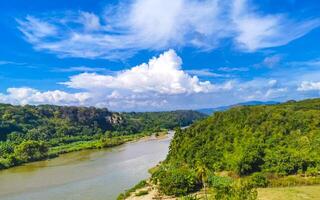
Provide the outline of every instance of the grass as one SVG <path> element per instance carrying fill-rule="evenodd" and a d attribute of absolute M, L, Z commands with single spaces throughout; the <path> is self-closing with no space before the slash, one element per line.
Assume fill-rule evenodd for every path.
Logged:
<path fill-rule="evenodd" d="M 149 193 L 148 190 L 142 190 L 138 192 L 134 195 L 137 196 L 143 196 L 148 194 Z"/>
<path fill-rule="evenodd" d="M 264 188 L 258 189 L 258 199 L 261 200 L 319 200 L 320 198 L 320 185 L 314 185 L 312 186 L 299 186 L 293 187 L 273 188 Z"/>
<path fill-rule="evenodd" d="M 269 178 L 269 182 L 268 187 L 286 187 L 301 186 L 316 185 L 320 184 L 320 177 L 318 176 L 313 177 L 311 176 L 304 176 L 306 177 L 299 175 L 289 175 L 291 176 L 277 177 L 273 178 Z"/>
<path fill-rule="evenodd" d="M 133 187 L 128 190 L 127 190 L 123 193 L 120 194 L 117 198 L 117 200 L 123 200 L 127 198 L 131 195 L 131 193 L 135 192 L 135 191 L 144 187 L 148 184 L 145 180 L 143 180 L 141 181 Z M 138 196 L 140 196 L 148 194 L 148 190 L 146 194 L 143 193 Z"/>
<path fill-rule="evenodd" d="M 59 145 L 60 146 L 51 147 L 49 150 L 49 156 L 52 157 L 57 156 L 57 155 L 71 152 L 76 151 L 87 149 L 92 149 L 107 148 L 117 146 L 123 144 L 123 143 L 139 139 L 147 135 L 145 134 L 135 134 L 131 135 L 125 136 L 120 136 L 109 139 L 103 139 L 87 141 L 79 141 L 67 144 Z"/>

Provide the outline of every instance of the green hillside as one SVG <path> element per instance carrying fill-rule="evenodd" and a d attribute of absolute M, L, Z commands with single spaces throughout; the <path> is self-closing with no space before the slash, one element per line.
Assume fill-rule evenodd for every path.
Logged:
<path fill-rule="evenodd" d="M 153 173 L 153 179 L 160 183 L 160 187 L 166 194 L 183 194 L 199 190 L 204 184 L 213 185 L 221 181 L 217 175 L 224 172 L 234 179 L 244 179 L 253 174 L 254 179 L 259 182 L 258 186 L 267 186 L 272 177 L 283 177 L 288 175 L 313 176 L 317 176 L 320 170 L 320 99 L 312 99 L 298 102 L 292 101 L 283 104 L 264 106 L 242 106 L 236 107 L 224 112 L 218 112 L 211 116 L 201 121 L 195 123 L 190 127 L 184 130 L 178 129 L 170 146 L 170 151 L 165 162 Z M 177 182 L 170 184 L 166 181 L 172 176 Z M 229 181 L 223 179 L 221 183 Z"/>

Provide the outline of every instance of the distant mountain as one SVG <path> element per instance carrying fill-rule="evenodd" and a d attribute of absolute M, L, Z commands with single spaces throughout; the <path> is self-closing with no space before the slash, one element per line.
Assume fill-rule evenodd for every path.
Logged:
<path fill-rule="evenodd" d="M 245 106 L 262 105 L 271 105 L 278 104 L 281 102 L 271 101 L 247 101 L 249 102 L 244 102 L 231 105 L 226 106 L 222 106 L 213 108 L 206 108 L 198 109 L 197 111 L 204 114 L 210 115 L 214 113 L 214 112 L 223 111 L 227 110 L 233 107 L 240 106 Z"/>

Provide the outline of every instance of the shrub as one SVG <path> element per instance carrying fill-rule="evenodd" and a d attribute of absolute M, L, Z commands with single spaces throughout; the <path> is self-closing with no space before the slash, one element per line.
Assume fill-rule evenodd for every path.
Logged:
<path fill-rule="evenodd" d="M 252 173 L 257 172 L 261 170 L 260 168 L 264 161 L 263 162 L 264 153 L 262 149 L 262 147 L 254 145 L 249 145 L 244 151 L 238 162 L 237 161 L 236 172 L 240 175 L 248 175 Z"/>
<path fill-rule="evenodd" d="M 175 168 L 165 166 L 161 166 L 152 176 L 153 180 L 157 183 L 159 183 L 159 187 L 162 192 L 167 195 L 183 196 L 196 191 L 200 189 L 201 187 L 201 183 L 197 177 L 195 171 L 188 168 L 187 167 Z"/>
<path fill-rule="evenodd" d="M 224 177 L 212 175 L 209 175 L 208 178 L 208 182 L 209 186 L 215 188 L 226 187 L 231 185 L 233 181 L 232 179 L 228 177 Z"/>
<path fill-rule="evenodd" d="M 14 151 L 17 158 L 23 162 L 36 161 L 47 157 L 48 155 L 48 148 L 44 142 L 32 141 L 24 141 L 16 147 Z"/>
<path fill-rule="evenodd" d="M 255 188 L 250 183 L 246 182 L 240 182 L 242 181 L 238 182 L 234 182 L 233 184 L 223 187 L 219 187 L 215 188 L 215 199 L 218 200 L 256 200 L 257 198 L 257 192 Z"/>
<path fill-rule="evenodd" d="M 262 173 L 254 173 L 250 178 L 250 183 L 255 187 L 267 187 L 269 182 L 266 176 Z"/>
<path fill-rule="evenodd" d="M 306 175 L 309 176 L 317 176 L 319 172 L 319 169 L 316 167 L 308 167 L 306 171 Z"/>

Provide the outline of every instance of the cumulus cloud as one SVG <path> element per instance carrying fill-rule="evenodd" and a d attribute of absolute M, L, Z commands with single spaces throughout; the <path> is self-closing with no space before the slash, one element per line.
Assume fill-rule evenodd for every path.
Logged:
<path fill-rule="evenodd" d="M 319 82 L 303 81 L 297 89 L 299 91 L 320 91 L 320 82 Z"/>
<path fill-rule="evenodd" d="M 234 90 L 236 83 L 232 80 L 216 83 L 212 83 L 208 81 L 201 81 L 197 76 L 193 76 L 182 69 L 182 59 L 176 54 L 174 50 L 168 50 L 157 57 L 153 57 L 147 62 L 123 71 L 119 71 L 113 75 L 109 75 L 93 73 L 81 73 L 75 76 L 71 76 L 67 82 L 61 83 L 76 92 L 68 92 L 60 90 L 48 91 L 40 91 L 36 89 L 27 87 L 15 88 L 9 88 L 6 93 L 0 93 L 0 102 L 16 104 L 47 104 L 70 105 L 79 105 L 90 106 L 107 107 L 113 110 L 158 110 L 181 109 L 202 106 L 196 99 L 206 96 L 208 100 L 223 93 L 228 93 Z"/>
<path fill-rule="evenodd" d="M 284 45 L 304 35 L 319 25 L 319 20 L 313 20 L 297 22 L 287 18 L 284 14 L 271 15 L 261 14 L 252 9 L 253 5 L 244 0 L 230 0 L 226 1 L 218 0 L 133 0 L 118 3 L 113 9 L 109 8 L 100 15 L 82 11 L 66 14 L 66 16 L 51 16 L 48 20 L 33 16 L 28 16 L 24 19 L 18 19 L 19 29 L 28 41 L 37 49 L 51 52 L 63 57 L 101 58 L 110 59 L 126 59 L 141 50 L 162 50 L 170 48 L 193 47 L 204 50 L 210 50 L 218 47 L 223 40 L 228 39 L 234 41 L 238 48 L 247 51 L 254 51 L 260 49 Z"/>
<path fill-rule="evenodd" d="M 148 63 L 144 63 L 130 69 L 119 72 L 116 76 L 106 75 L 101 75 L 94 73 L 84 73 L 71 77 L 69 82 L 62 83 L 69 87 L 79 89 L 95 90 L 100 89 L 111 89 L 126 90 L 138 93 L 147 92 L 154 92 L 164 94 L 174 94 L 191 93 L 208 92 L 214 89 L 215 86 L 208 81 L 200 81 L 197 76 L 190 76 L 181 69 L 182 61 L 180 57 L 173 50 L 169 50 L 157 57 L 150 59 Z"/>
<path fill-rule="evenodd" d="M 0 93 L 0 102 L 15 104 L 46 104 L 69 105 L 76 105 L 106 107 L 112 110 L 125 111 L 166 110 L 209 107 L 232 104 L 250 100 L 283 100 L 297 96 L 297 82 L 292 83 L 288 80 L 275 78 L 256 78 L 252 80 L 222 79 L 219 77 L 213 77 L 208 81 L 204 81 L 196 76 L 187 71 L 183 70 L 183 66 L 182 59 L 176 54 L 174 50 L 169 50 L 156 57 L 151 58 L 148 62 L 138 65 L 126 70 L 116 72 L 110 75 L 87 72 L 72 76 L 62 84 L 66 86 L 66 90 L 59 90 L 41 91 L 37 89 L 27 87 L 13 88 L 7 89 L 6 93 Z M 300 87 L 300 91 L 320 90 L 320 84 L 317 82 L 303 82 Z M 85 70 L 85 68 L 73 69 L 74 70 Z M 199 71 L 195 73 L 205 73 L 206 71 Z"/>
<path fill-rule="evenodd" d="M 86 103 L 90 98 L 90 94 L 86 93 L 73 93 L 73 94 L 58 90 L 42 92 L 38 90 L 26 87 L 22 87 L 20 88 L 8 88 L 7 90 L 7 94 L 4 94 L 0 93 L 0 101 L 2 102 L 14 104 L 37 104 L 35 105 L 42 104 L 47 104 L 68 105 L 85 105 Z"/>

